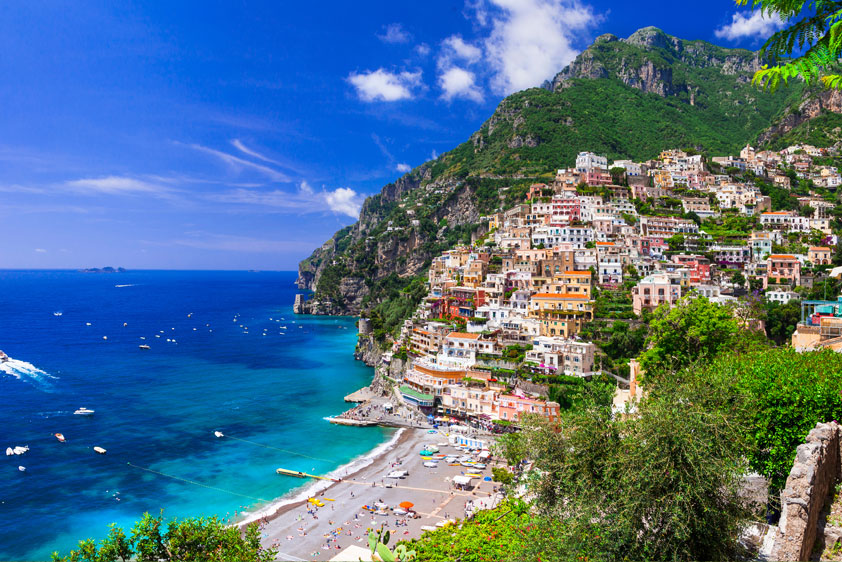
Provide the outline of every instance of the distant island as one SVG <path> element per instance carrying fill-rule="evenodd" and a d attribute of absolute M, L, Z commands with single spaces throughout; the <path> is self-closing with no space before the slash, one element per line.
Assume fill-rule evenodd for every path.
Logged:
<path fill-rule="evenodd" d="M 123 273 L 127 270 L 121 267 L 116 268 L 108 266 L 109 267 L 97 268 L 88 268 L 80 270 L 81 272 L 86 273 Z"/>

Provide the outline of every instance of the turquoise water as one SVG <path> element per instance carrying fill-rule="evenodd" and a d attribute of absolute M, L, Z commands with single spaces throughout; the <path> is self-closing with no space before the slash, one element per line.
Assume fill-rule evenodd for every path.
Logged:
<path fill-rule="evenodd" d="M 323 419 L 346 409 L 343 396 L 370 382 L 372 370 L 352 358 L 356 335 L 354 318 L 294 316 L 291 309 L 295 292 L 293 272 L 129 272 L 121 274 L 89 274 L 61 271 L 0 271 L 0 348 L 14 360 L 0 375 L 0 453 L 10 446 L 29 445 L 30 451 L 22 456 L 0 456 L 0 559 L 43 560 L 54 550 L 65 552 L 81 538 L 102 538 L 113 521 L 127 528 L 145 511 L 165 510 L 166 516 L 242 514 L 289 492 L 303 482 L 275 475 L 275 468 L 282 467 L 324 474 L 386 442 L 391 430 L 334 426 Z M 91 418 L 71 414 L 82 405 L 97 411 Z M 95 444 L 108 450 L 104 457 L 91 451 Z M 142 467 L 192 482 L 161 476 L 135 467 Z M 52 435 L 58 431 L 68 439 L 62 445 Z M 249 440 L 275 449 L 235 440 L 231 437 Z M 142 342 L 151 346 L 149 351 L 138 349 Z M 214 438 L 217 429 L 228 437 Z"/>

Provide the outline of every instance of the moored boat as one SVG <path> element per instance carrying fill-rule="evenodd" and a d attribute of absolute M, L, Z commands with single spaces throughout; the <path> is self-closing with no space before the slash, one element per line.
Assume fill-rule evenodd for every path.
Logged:
<path fill-rule="evenodd" d="M 151 349 L 149 345 L 145 344 L 141 344 L 140 346 L 139 344 L 139 348 L 143 350 L 147 350 Z"/>
<path fill-rule="evenodd" d="M 217 438 L 221 438 L 225 436 L 224 435 L 223 433 L 219 431 L 215 431 L 214 434 Z"/>
<path fill-rule="evenodd" d="M 60 443 L 61 442 L 66 442 L 66 439 L 62 433 L 55 433 L 54 435 Z"/>
<path fill-rule="evenodd" d="M 88 416 L 92 415 L 96 412 L 95 411 L 84 407 L 82 407 L 73 412 L 76 415 L 83 415 Z"/>
<path fill-rule="evenodd" d="M 106 454 L 107 450 L 103 448 L 98 446 L 94 446 L 93 449 L 96 453 L 101 454 Z"/>

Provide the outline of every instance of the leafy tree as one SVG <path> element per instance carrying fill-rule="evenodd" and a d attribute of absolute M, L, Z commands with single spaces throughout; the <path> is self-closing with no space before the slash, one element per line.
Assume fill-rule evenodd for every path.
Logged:
<path fill-rule="evenodd" d="M 679 233 L 672 236 L 664 240 L 669 246 L 670 251 L 674 251 L 679 252 L 685 250 L 685 236 Z"/>
<path fill-rule="evenodd" d="M 277 550 L 272 548 L 266 549 L 261 546 L 259 528 L 255 524 L 247 526 L 244 533 L 239 529 L 216 517 L 199 517 L 180 520 L 176 519 L 165 522 L 162 514 L 157 517 L 146 514 L 134 524 L 129 538 L 120 527 L 112 524 L 108 536 L 97 545 L 92 539 L 80 541 L 78 548 L 64 557 L 55 552 L 52 556 L 53 562 L 112 562 L 134 560 L 141 562 L 181 561 L 187 560 L 197 562 L 227 562 L 237 560 L 253 562 L 267 562 L 274 560 Z"/>
<path fill-rule="evenodd" d="M 821 0 L 735 0 L 738 5 L 750 5 L 768 17 L 777 16 L 788 25 L 772 35 L 761 48 L 761 56 L 770 60 L 775 66 L 766 65 L 755 73 L 753 82 L 773 91 L 799 75 L 809 84 L 819 82 L 826 87 L 839 89 L 842 85 L 842 75 L 836 73 L 842 47 L 842 7 L 836 2 Z M 793 59 L 786 59 L 794 53 L 803 53 Z"/>
<path fill-rule="evenodd" d="M 737 269 L 731 277 L 731 283 L 741 287 L 745 285 L 746 279 L 744 275 Z"/>
<path fill-rule="evenodd" d="M 743 457 L 746 429 L 719 409 L 708 409 L 696 400 L 698 393 L 673 385 L 672 392 L 649 395 L 639 403 L 639 416 L 613 417 L 609 408 L 596 406 L 563 416 L 556 424 L 532 417 L 525 422 L 524 437 L 541 477 L 531 488 L 535 493 L 537 534 L 524 545 L 523 559 L 542 560 L 596 559 L 601 560 L 730 560 L 740 555 L 736 538 L 749 513 L 739 493 L 739 478 L 745 467 Z"/>
<path fill-rule="evenodd" d="M 765 328 L 767 337 L 779 345 L 784 345 L 789 341 L 796 328 L 797 323 L 800 321 L 800 301 L 796 300 L 792 300 L 785 304 L 781 304 L 776 302 L 766 302 L 766 315 Z"/>
<path fill-rule="evenodd" d="M 688 298 L 684 297 L 673 308 L 663 304 L 656 310 L 649 324 L 650 334 L 648 340 L 649 348 L 641 356 L 641 364 L 647 384 L 652 378 L 658 378 L 669 372 L 678 370 L 698 360 L 714 357 L 722 351 L 736 347 L 742 347 L 758 341 L 756 335 L 743 328 L 727 307 L 712 303 L 705 297 Z"/>

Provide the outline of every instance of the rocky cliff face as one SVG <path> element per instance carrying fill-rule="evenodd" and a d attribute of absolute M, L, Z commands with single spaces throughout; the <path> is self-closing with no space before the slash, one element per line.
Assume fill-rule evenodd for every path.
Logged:
<path fill-rule="evenodd" d="M 758 144 L 763 145 L 801 125 L 826 113 L 842 113 L 842 91 L 836 90 L 824 90 L 820 91 L 808 92 L 799 104 L 788 109 L 778 122 L 762 133 L 758 138 Z"/>

